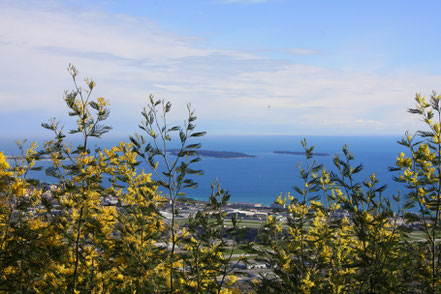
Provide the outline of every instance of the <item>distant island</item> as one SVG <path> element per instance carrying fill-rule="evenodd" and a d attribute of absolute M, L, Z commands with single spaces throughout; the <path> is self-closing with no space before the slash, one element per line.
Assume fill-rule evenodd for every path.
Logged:
<path fill-rule="evenodd" d="M 204 157 L 223 158 L 227 159 L 236 158 L 255 158 L 256 156 L 243 153 L 239 152 L 225 151 L 202 150 L 198 150 L 198 155 Z M 177 156 L 179 152 L 179 149 L 172 149 L 168 151 L 170 152 L 170 154 Z"/>
<path fill-rule="evenodd" d="M 19 155 L 6 155 L 6 160 L 24 160 L 25 158 L 25 156 Z M 36 160 L 41 161 L 46 161 L 51 160 L 51 159 L 50 155 L 42 155 Z"/>
<path fill-rule="evenodd" d="M 223 158 L 227 159 L 238 158 L 255 158 L 256 156 L 243 153 L 239 152 L 225 151 L 201 150 L 198 150 L 198 155 L 204 157 Z M 23 156 L 19 155 L 7 155 L 6 158 L 8 160 L 23 160 L 24 158 Z M 179 152 L 181 150 L 177 149 L 170 149 L 168 152 L 172 155 L 176 156 Z M 51 159 L 49 155 L 44 155 L 39 158 L 40 161 L 47 161 Z"/>
<path fill-rule="evenodd" d="M 298 155 L 305 155 L 305 152 L 301 152 L 287 151 L 274 151 L 273 153 L 277 154 L 281 154 Z M 316 156 L 329 156 L 331 155 L 327 153 L 323 153 L 313 152 L 313 155 Z"/>

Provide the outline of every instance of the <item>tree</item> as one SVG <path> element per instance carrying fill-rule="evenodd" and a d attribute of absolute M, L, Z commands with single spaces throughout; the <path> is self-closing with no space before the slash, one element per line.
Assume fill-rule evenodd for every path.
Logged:
<path fill-rule="evenodd" d="M 344 159 L 336 155 L 333 161 L 338 172 L 327 172 L 323 166 L 312 160 L 314 147 L 308 147 L 305 139 L 302 143 L 306 156 L 305 166 L 299 164 L 300 177 L 303 182 L 303 186 L 293 186 L 296 196 L 279 197 L 277 203 L 287 208 L 287 221 L 285 225 L 270 215 L 261 233 L 261 248 L 254 246 L 254 252 L 261 256 L 260 260 L 271 265 L 273 275 L 262 276 L 255 283 L 255 287 L 258 292 L 278 293 L 287 289 L 300 293 L 377 293 L 402 291 L 404 287 L 403 277 L 400 273 L 401 266 L 399 262 L 401 234 L 396 223 L 396 215 L 392 212 L 390 202 L 381 196 L 386 186 L 376 187 L 378 181 L 374 174 L 362 184 L 355 182 L 354 175 L 362 170 L 362 166 L 351 167 L 353 156 L 345 145 L 343 149 Z M 319 201 L 320 194 L 323 194 L 324 204 Z M 348 216 L 341 216 L 341 212 L 346 212 Z"/>
<path fill-rule="evenodd" d="M 397 159 L 396 167 L 391 169 L 400 171 L 400 175 L 394 179 L 399 182 L 405 184 L 408 192 L 406 208 L 410 209 L 415 207 L 419 214 L 406 213 L 406 222 L 420 224 L 426 240 L 417 244 L 413 244 L 412 248 L 416 251 L 415 258 L 420 261 L 417 267 L 417 278 L 421 283 L 421 287 L 430 293 L 437 293 L 441 291 L 441 254 L 439 237 L 441 232 L 441 112 L 441 96 L 433 92 L 428 101 L 422 94 L 416 94 L 416 107 L 407 110 L 411 113 L 419 116 L 426 126 L 428 130 L 419 130 L 413 136 L 407 131 L 404 138 L 398 143 L 408 148 L 408 154 L 401 153 Z"/>
<path fill-rule="evenodd" d="M 46 265 L 54 263 L 61 253 L 59 240 L 51 234 L 47 216 L 42 213 L 49 204 L 43 194 L 43 189 L 37 185 L 37 181 L 27 178 L 28 172 L 32 170 L 37 170 L 41 168 L 34 166 L 39 156 L 36 150 L 37 146 L 34 142 L 30 145 L 29 149 L 25 150 L 25 142 L 17 142 L 21 155 L 14 157 L 14 162 L 12 166 L 8 162 L 6 156 L 0 151 L 0 292 L 4 293 L 12 289 L 18 293 L 28 293 L 40 288 L 46 273 Z"/>
<path fill-rule="evenodd" d="M 57 190 L 52 193 L 61 209 L 59 214 L 54 217 L 53 224 L 54 234 L 61 237 L 64 241 L 67 248 L 67 254 L 61 257 L 58 263 L 51 265 L 53 271 L 48 274 L 49 283 L 59 287 L 58 291 L 77 293 L 84 291 L 97 291 L 103 287 L 109 275 L 108 271 L 113 271 L 106 266 L 107 260 L 101 257 L 109 253 L 110 246 L 107 244 L 113 240 L 112 234 L 116 220 L 116 211 L 115 207 L 102 206 L 102 200 L 106 195 L 102 186 L 106 166 L 101 149 L 97 147 L 92 151 L 89 147 L 89 140 L 94 137 L 99 138 L 112 128 L 101 123 L 109 117 L 108 101 L 101 97 L 93 101 L 91 97 L 95 84 L 93 80 L 85 79 L 87 89 L 79 87 L 77 83 L 78 70 L 70 64 L 68 69 L 73 81 L 74 88 L 71 92 L 66 91 L 64 100 L 69 110 L 69 115 L 76 118 L 76 125 L 68 134 L 80 134 L 81 144 L 76 147 L 65 143 L 66 136 L 60 123 L 54 119 L 47 123 L 42 123 L 43 127 L 52 131 L 55 135 L 54 139 L 46 143 L 45 151 L 52 161 L 52 166 L 45 172 L 59 181 Z"/>
<path fill-rule="evenodd" d="M 180 200 L 184 201 L 186 189 L 197 188 L 195 177 L 204 172 L 195 168 L 200 145 L 191 141 L 206 134 L 196 131 L 194 110 L 188 105 L 188 117 L 182 126 L 168 126 L 171 103 L 150 96 L 142 115 L 144 119 L 140 126 L 142 133 L 130 137 L 130 143 L 122 142 L 108 149 L 92 148 L 90 138 L 99 138 L 112 129 L 103 123 L 109 115 L 108 101 L 101 97 L 91 99 L 95 83 L 85 78 L 86 89 L 77 84 L 78 71 L 72 66 L 68 67 L 74 86 L 73 91 L 66 91 L 64 99 L 69 110 L 69 115 L 75 118 L 75 126 L 65 135 L 62 125 L 54 119 L 42 125 L 54 133 L 54 138 L 46 143 L 41 153 L 34 142 L 26 151 L 25 143 L 19 143 L 20 156 L 8 158 L 0 151 L 0 292 L 41 293 L 237 293 L 235 264 L 249 261 L 242 257 L 234 262 L 233 253 L 237 248 L 256 255 L 255 260 L 267 263 L 271 269 L 251 282 L 256 293 L 296 292 L 301 293 L 437 293 L 441 291 L 440 269 L 441 199 L 441 96 L 433 93 L 429 101 L 420 95 L 416 95 L 416 107 L 408 110 L 420 117 L 428 128 L 411 135 L 407 133 L 399 143 L 408 148 L 407 154 L 400 154 L 392 171 L 400 171 L 395 180 L 405 185 L 406 202 L 402 207 L 400 193 L 391 196 L 398 210 L 393 211 L 390 197 L 384 197 L 385 190 L 374 173 L 364 181 L 357 180 L 363 165 L 353 165 L 354 157 L 346 145 L 333 159 L 334 166 L 329 170 L 314 160 L 314 148 L 301 141 L 307 158 L 298 167 L 302 185 L 292 187 L 295 192 L 275 200 L 286 215 L 287 222 L 271 215 L 264 224 L 255 243 L 242 244 L 244 232 L 235 216 L 228 220 L 225 208 L 231 196 L 215 181 L 207 205 L 182 223 L 177 222 Z M 43 155 L 52 162 L 46 173 L 57 180 L 56 188 L 51 189 L 28 177 L 29 171 L 38 171 L 37 162 Z M 171 208 L 171 219 L 164 218 L 160 213 L 167 202 Z M 76 135 L 82 142 L 74 148 L 68 140 Z M 415 229 L 424 235 L 423 239 L 415 240 Z M 404 219 L 404 226 L 399 225 L 400 218 Z"/>

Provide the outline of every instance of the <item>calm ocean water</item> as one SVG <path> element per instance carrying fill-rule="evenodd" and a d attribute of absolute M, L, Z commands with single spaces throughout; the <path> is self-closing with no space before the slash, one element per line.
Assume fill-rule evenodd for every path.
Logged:
<path fill-rule="evenodd" d="M 211 158 L 205 157 L 193 168 L 204 169 L 205 175 L 194 177 L 200 186 L 196 189 L 187 191 L 187 196 L 202 200 L 207 199 L 211 191 L 210 184 L 217 178 L 222 187 L 231 193 L 231 202 L 248 202 L 268 204 L 272 203 L 278 195 L 293 191 L 291 187 L 300 182 L 297 164 L 304 160 L 304 156 L 273 154 L 274 150 L 303 151 L 300 142 L 304 137 L 300 136 L 208 136 L 203 138 L 195 138 L 194 143 L 202 142 L 202 149 L 221 151 L 235 151 L 257 156 L 256 158 L 226 159 Z M 386 195 L 397 194 L 398 190 L 404 188 L 393 181 L 393 173 L 388 171 L 388 167 L 393 165 L 399 152 L 406 151 L 396 142 L 401 136 L 364 137 L 334 136 L 312 136 L 306 138 L 309 145 L 315 145 L 315 152 L 334 154 L 342 154 L 341 147 L 346 143 L 356 158 L 353 164 L 363 163 L 364 169 L 360 177 L 361 181 L 367 178 L 370 173 L 375 172 L 381 184 L 387 184 Z M 17 154 L 17 149 L 12 139 L 2 138 L 0 148 L 6 154 Z M 332 156 L 327 157 L 316 157 L 317 161 L 323 163 L 329 170 L 333 169 Z M 107 147 L 122 140 L 116 139 L 101 139 L 100 146 Z M 31 175 L 47 182 L 54 181 L 41 173 Z M 45 141 L 38 141 L 41 146 Z"/>

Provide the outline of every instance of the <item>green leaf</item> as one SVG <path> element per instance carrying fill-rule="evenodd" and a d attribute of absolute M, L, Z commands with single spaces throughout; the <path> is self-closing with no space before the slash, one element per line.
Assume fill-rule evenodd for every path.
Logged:
<path fill-rule="evenodd" d="M 189 136 L 192 137 L 201 137 L 206 135 L 206 134 L 205 130 L 204 132 L 199 132 L 193 133 Z"/>

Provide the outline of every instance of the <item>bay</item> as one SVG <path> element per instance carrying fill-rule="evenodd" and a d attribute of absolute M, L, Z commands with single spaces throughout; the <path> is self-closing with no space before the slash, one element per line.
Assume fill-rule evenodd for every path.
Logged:
<path fill-rule="evenodd" d="M 309 146 L 315 145 L 315 152 L 330 154 L 332 156 L 318 156 L 313 159 L 320 163 L 323 163 L 328 170 L 334 170 L 332 160 L 335 154 L 343 155 L 341 149 L 346 143 L 355 157 L 354 166 L 361 163 L 365 166 L 357 180 L 364 180 L 374 171 L 380 181 L 380 185 L 385 184 L 389 187 L 384 194 L 387 198 L 397 194 L 399 190 L 404 190 L 403 186 L 393 181 L 393 177 L 396 173 L 389 172 L 388 167 L 393 166 L 399 153 L 405 151 L 402 146 L 396 143 L 402 136 L 260 136 L 256 135 L 236 136 L 209 135 L 201 138 L 195 138 L 192 143 L 202 143 L 202 149 L 207 150 L 240 152 L 256 156 L 252 158 L 221 158 L 203 157 L 199 163 L 195 164 L 193 168 L 204 170 L 204 175 L 192 177 L 199 183 L 198 188 L 185 191 L 188 197 L 192 197 L 199 200 L 207 200 L 211 192 L 210 184 L 217 179 L 221 186 L 230 192 L 232 202 L 240 202 L 261 203 L 267 205 L 271 204 L 279 194 L 284 195 L 289 192 L 293 193 L 292 185 L 301 185 L 297 165 L 305 160 L 304 155 L 275 154 L 274 151 L 288 151 L 299 152 L 303 151 L 300 141 L 306 137 Z M 9 155 L 17 155 L 17 149 L 12 138 L 1 138 L 0 150 Z M 105 138 L 92 143 L 104 147 L 109 147 L 125 139 L 122 138 Z M 48 182 L 54 182 L 43 171 L 29 175 L 35 178 Z M 40 145 L 44 145 L 44 140 L 37 140 Z M 42 165 L 47 166 L 49 162 L 41 162 Z M 140 166 L 145 169 L 149 171 L 147 166 Z M 164 163 L 159 163 L 160 169 Z M 172 144 L 172 148 L 177 146 Z"/>

